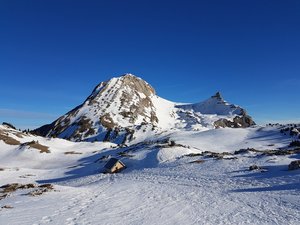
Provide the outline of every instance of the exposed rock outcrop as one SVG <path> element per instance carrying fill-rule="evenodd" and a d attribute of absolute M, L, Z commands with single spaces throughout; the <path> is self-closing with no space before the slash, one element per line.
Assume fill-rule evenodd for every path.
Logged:
<path fill-rule="evenodd" d="M 296 161 L 292 161 L 289 165 L 288 168 L 289 170 L 293 170 L 300 169 L 300 160 L 294 160 Z"/>
<path fill-rule="evenodd" d="M 246 115 L 238 116 L 234 117 L 232 121 L 223 118 L 218 120 L 214 122 L 214 126 L 217 128 L 223 128 L 227 127 L 236 128 L 244 128 L 252 126 L 257 124 L 252 120 L 252 119 L 250 116 L 245 114 Z"/>

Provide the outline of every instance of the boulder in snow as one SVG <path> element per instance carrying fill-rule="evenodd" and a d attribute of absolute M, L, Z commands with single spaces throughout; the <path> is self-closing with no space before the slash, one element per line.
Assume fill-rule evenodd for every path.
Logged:
<path fill-rule="evenodd" d="M 294 160 L 296 161 L 292 161 L 289 165 L 288 168 L 289 170 L 293 170 L 300 169 L 300 160 Z"/>

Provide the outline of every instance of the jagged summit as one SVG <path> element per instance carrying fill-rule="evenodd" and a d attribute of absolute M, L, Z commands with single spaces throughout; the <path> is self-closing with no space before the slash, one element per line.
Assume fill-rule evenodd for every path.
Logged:
<path fill-rule="evenodd" d="M 220 101 L 224 100 L 220 92 L 218 92 L 220 91 L 216 92 L 216 94 L 211 97 L 214 98 L 215 98 Z"/>
<path fill-rule="evenodd" d="M 208 114 L 227 115 L 234 115 L 232 114 L 242 115 L 242 108 L 236 105 L 227 103 L 222 97 L 220 92 L 217 92 L 217 93 L 206 100 L 198 103 L 183 105 L 179 106 L 179 107 L 187 110 L 191 110 L 204 114 Z"/>
<path fill-rule="evenodd" d="M 245 112 L 241 107 L 228 103 L 224 100 L 219 92 L 210 98 L 200 103 L 179 105 L 173 102 L 168 101 L 159 97 L 152 86 L 142 79 L 132 74 L 127 73 L 119 77 L 115 77 L 107 81 L 102 82 L 97 85 L 87 99 L 81 104 L 52 123 L 44 126 L 35 130 L 37 134 L 50 137 L 58 137 L 78 141 L 84 140 L 91 141 L 96 140 L 100 141 L 107 140 L 119 143 L 125 143 L 135 138 L 135 133 L 141 131 L 146 132 L 147 130 L 151 133 L 167 131 L 171 129 L 210 129 L 221 126 L 239 127 L 253 125 L 250 123 L 237 125 L 224 123 L 216 125 L 216 121 L 223 119 L 229 119 L 230 122 L 236 117 L 243 117 Z"/>

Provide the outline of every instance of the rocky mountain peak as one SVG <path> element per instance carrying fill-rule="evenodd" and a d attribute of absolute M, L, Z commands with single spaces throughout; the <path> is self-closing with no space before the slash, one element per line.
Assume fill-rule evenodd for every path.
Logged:
<path fill-rule="evenodd" d="M 136 126 L 140 126 L 142 124 L 151 124 L 156 125 L 158 122 L 154 105 L 151 98 L 155 95 L 155 90 L 144 80 L 131 74 L 124 74 L 124 75 L 110 79 L 97 85 L 85 102 L 72 110 L 60 118 L 50 125 L 45 126 L 37 130 L 41 134 L 48 136 L 56 136 L 72 140 L 85 140 L 91 137 L 98 140 L 110 140 L 112 136 L 117 136 L 125 129 L 129 130 Z"/>
<path fill-rule="evenodd" d="M 99 110 L 108 117 L 113 118 L 117 115 L 121 115 L 123 117 L 118 119 L 119 123 L 113 123 L 116 124 L 124 124 L 124 123 L 128 126 L 135 123 L 139 119 L 144 122 L 153 122 L 154 113 L 153 110 L 154 107 L 152 103 L 150 98 L 155 95 L 155 90 L 147 82 L 142 79 L 131 74 L 125 74 L 119 77 L 110 79 L 110 80 L 105 82 L 101 82 L 94 90 L 88 99 L 86 100 L 85 105 L 89 105 L 93 110 L 98 112 Z M 148 121 L 147 118 L 153 118 Z M 142 120 L 139 116 L 143 116 Z M 114 119 L 108 119 L 112 121 Z"/>
<path fill-rule="evenodd" d="M 125 99 L 130 95 L 135 94 L 133 95 L 138 95 L 142 97 L 149 97 L 156 94 L 155 90 L 152 86 L 142 79 L 132 74 L 127 73 L 119 77 L 113 78 L 107 81 L 103 82 L 102 82 L 96 86 L 92 93 L 88 98 L 87 101 L 103 99 L 103 93 L 106 93 L 104 97 L 106 97 L 109 95 L 115 97 L 119 96 L 120 92 L 124 99 Z"/>
<path fill-rule="evenodd" d="M 214 98 L 220 101 L 224 101 L 224 100 L 220 92 L 218 92 L 220 91 L 216 92 L 216 94 L 211 97 Z"/>
<path fill-rule="evenodd" d="M 155 95 L 156 93 L 153 87 L 144 80 L 132 74 L 125 74 L 120 77 L 116 79 L 120 82 L 121 82 L 121 87 L 124 86 L 128 87 L 136 91 L 144 94 L 147 96 Z"/>

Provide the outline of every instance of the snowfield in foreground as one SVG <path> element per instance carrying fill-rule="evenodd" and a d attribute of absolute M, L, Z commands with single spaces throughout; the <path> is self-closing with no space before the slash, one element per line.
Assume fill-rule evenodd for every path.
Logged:
<path fill-rule="evenodd" d="M 244 129 L 220 129 L 198 132 L 167 133 L 127 147 L 118 147 L 110 142 L 100 143 L 75 143 L 59 139 L 48 139 L 30 135 L 19 137 L 14 134 L 8 134 L 22 143 L 34 140 L 40 144 L 49 147 L 49 153 L 43 153 L 28 145 L 9 145 L 0 140 L 0 186 L 13 183 L 41 185 L 47 183 L 53 184 L 54 189 L 35 196 L 27 195 L 38 188 L 20 188 L 10 192 L 0 200 L 0 224 L 114 224 L 262 224 L 300 224 L 300 170 L 288 171 L 288 165 L 291 161 L 300 159 L 300 154 L 277 155 L 272 153 L 246 151 L 234 154 L 238 149 L 253 148 L 259 150 L 278 149 L 287 146 L 291 140 L 289 136 L 281 134 L 276 128 L 265 128 L 257 127 Z M 109 157 L 118 157 L 129 167 L 119 174 L 101 174 L 101 169 Z M 257 165 L 262 169 L 250 171 L 248 166 Z M 170 145 L 169 140 L 174 140 L 175 144 Z M 225 151 L 229 153 L 220 154 Z"/>

